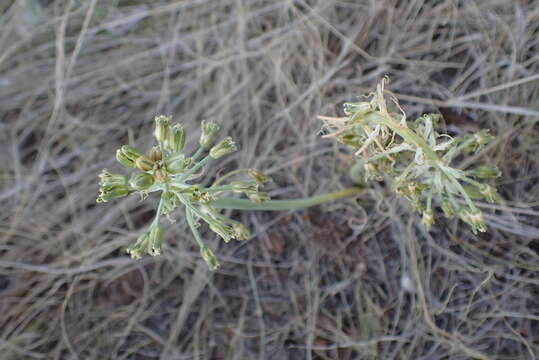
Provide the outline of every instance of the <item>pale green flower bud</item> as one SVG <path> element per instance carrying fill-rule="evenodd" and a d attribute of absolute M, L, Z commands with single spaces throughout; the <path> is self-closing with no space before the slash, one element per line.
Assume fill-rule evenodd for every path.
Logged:
<path fill-rule="evenodd" d="M 459 212 L 459 217 L 465 222 L 469 224 L 472 228 L 472 233 L 476 234 L 478 230 L 480 232 L 484 232 L 487 230 L 486 226 L 484 222 L 482 213 L 478 210 L 470 210 L 464 209 Z"/>
<path fill-rule="evenodd" d="M 484 196 L 487 201 L 491 203 L 495 202 L 499 200 L 499 196 L 495 188 L 487 184 L 482 184 L 479 188 L 480 193 Z"/>
<path fill-rule="evenodd" d="M 135 243 L 126 250 L 127 253 L 130 254 L 133 259 L 140 259 L 145 253 L 147 249 L 148 240 L 149 238 L 149 234 L 148 232 L 144 232 L 144 233 L 140 235 Z"/>
<path fill-rule="evenodd" d="M 246 195 L 248 196 L 250 200 L 256 203 L 262 203 L 270 199 L 269 195 L 267 193 L 259 191 L 255 192 L 249 193 Z"/>
<path fill-rule="evenodd" d="M 102 186 L 100 189 L 100 194 L 96 200 L 97 203 L 106 202 L 112 199 L 126 196 L 129 192 L 128 186 L 125 184 L 117 184 L 113 185 Z"/>
<path fill-rule="evenodd" d="M 473 169 L 466 171 L 466 175 L 474 177 L 481 179 L 492 179 L 500 177 L 502 174 L 500 170 L 495 166 L 492 166 L 484 165 Z"/>
<path fill-rule="evenodd" d="M 248 182 L 234 181 L 229 184 L 229 185 L 232 189 L 232 191 L 241 193 L 246 192 L 257 192 L 258 190 L 258 183 L 254 182 Z"/>
<path fill-rule="evenodd" d="M 209 223 L 209 226 L 212 231 L 216 233 L 227 243 L 231 240 L 232 236 L 232 229 L 228 226 L 220 222 L 216 221 Z"/>
<path fill-rule="evenodd" d="M 209 247 L 205 246 L 203 246 L 200 250 L 200 254 L 207 264 L 210 270 L 213 271 L 219 268 L 220 265 L 218 260 L 214 253 Z"/>
<path fill-rule="evenodd" d="M 180 173 L 192 165 L 192 158 L 187 158 L 182 154 L 177 153 L 169 156 L 165 159 L 165 165 L 168 172 L 172 174 L 176 174 Z"/>
<path fill-rule="evenodd" d="M 271 181 L 271 178 L 263 173 L 255 169 L 251 168 L 248 172 L 251 177 L 259 184 L 263 184 L 268 182 Z"/>
<path fill-rule="evenodd" d="M 495 139 L 495 136 L 491 135 L 489 129 L 483 129 L 476 133 L 474 136 L 476 144 L 480 147 L 482 147 L 489 143 Z"/>
<path fill-rule="evenodd" d="M 137 168 L 143 171 L 148 171 L 152 170 L 154 166 L 154 162 L 147 157 L 145 156 L 141 156 L 137 158 L 135 162 Z"/>
<path fill-rule="evenodd" d="M 181 124 L 175 124 L 170 131 L 167 143 L 168 148 L 173 152 L 180 152 L 184 148 L 186 140 L 186 134 L 184 129 Z"/>
<path fill-rule="evenodd" d="M 154 146 L 149 152 L 148 157 L 151 161 L 156 162 L 162 160 L 163 155 L 159 147 L 158 146 Z"/>
<path fill-rule="evenodd" d="M 142 156 L 142 154 L 139 150 L 132 146 L 128 145 L 123 145 L 120 149 L 123 154 L 131 160 L 135 162 L 138 157 Z"/>
<path fill-rule="evenodd" d="M 152 256 L 156 256 L 160 254 L 162 244 L 163 240 L 163 232 L 160 226 L 153 226 L 150 230 L 145 232 L 139 236 L 136 242 L 125 251 L 130 254 L 132 258 L 136 259 L 140 258 L 147 253 Z"/>
<path fill-rule="evenodd" d="M 430 210 L 425 210 L 423 213 L 422 219 L 422 223 L 426 230 L 429 231 L 434 223 L 434 219 L 432 210 L 428 209 Z"/>
<path fill-rule="evenodd" d="M 155 117 L 155 126 L 154 135 L 157 141 L 160 142 L 164 142 L 167 138 L 169 130 L 169 125 L 171 118 L 172 117 L 161 115 Z"/>
<path fill-rule="evenodd" d="M 119 148 L 116 152 L 116 158 L 119 163 L 127 167 L 134 168 L 136 167 L 135 164 L 136 163 L 124 155 Z"/>
<path fill-rule="evenodd" d="M 472 135 L 471 139 L 474 140 L 468 146 L 463 149 L 463 151 L 472 152 L 476 152 L 480 150 L 487 144 L 496 138 L 494 137 L 496 136 L 491 135 L 489 130 L 487 129 L 483 129 L 476 133 L 477 134 Z"/>
<path fill-rule="evenodd" d="M 147 173 L 136 173 L 131 176 L 129 184 L 135 190 L 139 191 L 143 191 L 149 189 L 154 183 L 154 177 L 151 175 Z"/>
<path fill-rule="evenodd" d="M 354 115 L 358 113 L 362 114 L 366 114 L 371 111 L 373 110 L 372 105 L 368 102 L 357 102 L 355 103 L 344 103 L 343 106 L 343 111 L 346 116 Z"/>
<path fill-rule="evenodd" d="M 211 149 L 209 154 L 213 159 L 217 159 L 221 157 L 229 154 L 236 151 L 238 149 L 237 148 L 234 142 L 231 137 L 226 137 L 213 147 Z"/>
<path fill-rule="evenodd" d="M 203 120 L 201 124 L 201 134 L 200 138 L 199 143 L 201 147 L 206 148 L 210 147 L 216 135 L 219 130 L 219 126 L 213 122 Z"/>
<path fill-rule="evenodd" d="M 110 173 L 107 169 L 103 169 L 98 175 L 100 179 L 100 185 L 102 186 L 117 185 L 124 185 L 128 182 L 126 176 L 120 174 L 116 174 Z"/>
<path fill-rule="evenodd" d="M 163 232 L 160 226 L 155 226 L 149 231 L 148 246 L 147 251 L 151 256 L 155 256 L 160 255 L 163 239 Z"/>
<path fill-rule="evenodd" d="M 483 199 L 483 196 L 480 191 L 478 187 L 474 185 L 464 185 L 463 188 L 468 196 L 472 199 L 474 200 L 478 200 Z"/>
<path fill-rule="evenodd" d="M 248 228 L 244 225 L 243 224 L 238 222 L 234 222 L 232 226 L 233 236 L 236 240 L 242 241 L 248 239 L 249 235 L 250 237 L 250 232 Z"/>

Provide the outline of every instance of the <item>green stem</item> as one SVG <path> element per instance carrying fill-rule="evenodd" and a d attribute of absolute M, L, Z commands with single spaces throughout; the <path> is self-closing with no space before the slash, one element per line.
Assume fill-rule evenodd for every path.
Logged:
<path fill-rule="evenodd" d="M 199 147 L 192 157 L 193 161 L 197 161 L 198 159 L 202 154 L 205 150 L 203 147 Z"/>
<path fill-rule="evenodd" d="M 363 189 L 359 187 L 353 187 L 342 190 L 306 198 L 287 200 L 268 200 L 261 203 L 255 203 L 246 199 L 220 198 L 211 202 L 211 205 L 216 208 L 226 209 L 249 210 L 274 211 L 287 210 L 296 210 L 318 205 L 323 203 L 330 202 L 355 195 L 361 192 Z"/>
<path fill-rule="evenodd" d="M 232 176 L 236 175 L 240 173 L 248 172 L 249 170 L 250 169 L 246 169 L 242 168 L 243 169 L 237 169 L 226 174 L 216 179 L 212 185 L 212 187 L 215 187 L 221 183 L 226 179 Z"/>
<path fill-rule="evenodd" d="M 188 207 L 188 209 L 186 209 L 186 216 L 188 224 L 195 238 L 195 240 L 200 248 L 204 248 L 204 244 L 201 237 L 191 211 Z"/>
<path fill-rule="evenodd" d="M 163 201 L 164 192 L 160 199 L 154 220 L 151 225 L 150 227 L 152 227 L 156 225 L 159 226 L 164 204 L 164 199 Z"/>
<path fill-rule="evenodd" d="M 184 181 L 191 175 L 196 171 L 202 167 L 211 159 L 210 156 L 207 156 L 201 160 L 192 167 L 190 168 L 177 179 L 177 182 L 181 182 L 180 183 Z"/>

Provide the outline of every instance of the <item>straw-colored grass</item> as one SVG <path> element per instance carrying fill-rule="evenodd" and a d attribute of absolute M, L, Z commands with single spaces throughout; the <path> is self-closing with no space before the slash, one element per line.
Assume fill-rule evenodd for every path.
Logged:
<path fill-rule="evenodd" d="M 198 0 L 186 1 L 10 0 L 0 2 L 0 355 L 1 359 L 533 359 L 539 356 L 539 68 L 539 2 L 531 0 L 409 1 L 385 0 Z M 406 201 L 396 198 L 388 184 L 376 183 L 358 198 L 297 212 L 265 213 L 231 212 L 254 230 L 249 242 L 224 245 L 208 232 L 206 242 L 217 249 L 223 266 L 212 274 L 201 259 L 181 212 L 168 228 L 162 257 L 132 260 L 124 251 L 151 219 L 155 201 L 130 197 L 104 206 L 95 204 L 98 186 L 96 174 L 101 168 L 118 169 L 112 152 L 124 143 L 150 144 L 154 114 L 171 114 L 195 135 L 202 119 L 213 119 L 242 146 L 238 153 L 222 159 L 220 171 L 241 166 L 263 169 L 275 179 L 268 189 L 274 198 L 299 197 L 352 185 L 347 175 L 352 155 L 329 140 L 319 138 L 317 115 L 335 116 L 335 105 L 371 90 L 383 75 L 389 75 L 391 88 L 410 117 L 426 111 L 442 111 L 448 131 L 455 134 L 487 127 L 499 137 L 488 150 L 489 161 L 504 171 L 498 185 L 504 201 L 497 205 L 482 204 L 489 232 L 475 236 L 458 220 L 440 220 L 428 234 Z"/>

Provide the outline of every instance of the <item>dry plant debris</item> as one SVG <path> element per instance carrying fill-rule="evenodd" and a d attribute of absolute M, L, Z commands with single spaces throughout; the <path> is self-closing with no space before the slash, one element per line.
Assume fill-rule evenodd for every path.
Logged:
<path fill-rule="evenodd" d="M 345 359 L 470 359 L 477 355 L 494 359 L 536 359 L 539 355 L 539 185 L 538 138 L 539 100 L 538 1 L 482 0 L 397 1 L 285 0 L 110 1 L 14 0 L 0 2 L 0 207 L 0 352 L 2 359 Z M 167 244 L 160 257 L 129 258 L 124 251 L 154 219 L 155 207 L 132 196 L 102 205 L 94 203 L 98 188 L 94 175 L 104 168 L 119 174 L 121 167 L 110 155 L 124 144 L 150 150 L 153 141 L 151 120 L 157 114 L 175 114 L 189 134 L 197 134 L 203 119 L 213 120 L 242 147 L 205 172 L 204 187 L 222 174 L 237 168 L 262 168 L 274 181 L 266 189 L 273 199 L 318 194 L 349 186 L 349 178 L 341 169 L 354 163 L 354 155 L 332 140 L 320 140 L 318 114 L 339 117 L 334 106 L 373 89 L 384 74 L 391 78 L 391 90 L 411 120 L 425 113 L 442 112 L 442 131 L 455 137 L 489 128 L 497 139 L 469 159 L 455 159 L 454 166 L 464 170 L 486 161 L 504 174 L 494 182 L 502 200 L 496 204 L 476 200 L 489 232 L 475 234 L 458 219 L 447 219 L 435 208 L 436 223 L 428 233 L 408 202 L 396 197 L 389 181 L 375 182 L 356 200 L 342 201 L 301 212 L 222 212 L 252 229 L 252 240 L 225 244 L 216 237 L 206 239 L 223 263 L 212 273 L 199 255 L 185 218 L 167 228 Z M 272 244 L 279 236 L 287 243 L 282 254 L 276 254 Z M 196 140 L 185 143 L 185 152 L 196 152 Z"/>

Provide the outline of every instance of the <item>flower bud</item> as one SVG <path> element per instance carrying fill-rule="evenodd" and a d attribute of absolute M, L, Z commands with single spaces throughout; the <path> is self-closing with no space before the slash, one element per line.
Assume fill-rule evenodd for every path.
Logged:
<path fill-rule="evenodd" d="M 259 184 L 263 184 L 271 181 L 271 178 L 263 173 L 255 169 L 251 168 L 248 172 L 251 177 Z"/>
<path fill-rule="evenodd" d="M 480 147 L 482 147 L 489 143 L 495 139 L 495 136 L 491 135 L 489 129 L 483 129 L 476 133 L 474 136 L 476 144 Z"/>
<path fill-rule="evenodd" d="M 201 124 L 201 134 L 200 138 L 199 143 L 202 148 L 208 148 L 212 143 L 215 137 L 215 136 L 219 130 L 219 126 L 213 122 L 203 120 Z"/>
<path fill-rule="evenodd" d="M 228 226 L 218 221 L 214 221 L 214 222 L 209 223 L 209 226 L 212 231 L 216 233 L 227 243 L 231 240 L 232 236 L 232 229 Z"/>
<path fill-rule="evenodd" d="M 138 157 L 142 156 L 142 154 L 139 150 L 132 146 L 128 145 L 123 145 L 120 149 L 123 154 L 131 160 L 135 162 Z"/>
<path fill-rule="evenodd" d="M 480 193 L 482 194 L 487 201 L 491 203 L 495 202 L 499 200 L 499 196 L 495 188 L 487 184 L 482 184 L 479 188 Z"/>
<path fill-rule="evenodd" d="M 429 231 L 434 223 L 434 219 L 432 210 L 428 209 L 430 210 L 425 210 L 423 213 L 422 219 L 422 223 L 426 230 Z"/>
<path fill-rule="evenodd" d="M 164 183 L 168 181 L 168 177 L 167 173 L 164 169 L 160 168 L 156 170 L 155 169 L 154 176 L 155 180 L 160 183 Z"/>
<path fill-rule="evenodd" d="M 161 151 L 158 146 L 153 146 L 148 155 L 148 157 L 151 161 L 156 162 L 162 160 L 163 155 Z"/>
<path fill-rule="evenodd" d="M 464 148 L 463 147 L 463 151 L 470 152 L 476 152 L 480 150 L 487 144 L 496 138 L 494 137 L 496 136 L 491 135 L 488 129 L 483 129 L 478 132 L 471 137 L 472 140 L 470 144 Z"/>
<path fill-rule="evenodd" d="M 471 170 L 466 171 L 466 175 L 474 177 L 481 179 L 492 179 L 500 177 L 502 174 L 500 170 L 495 166 L 493 166 L 483 165 Z"/>
<path fill-rule="evenodd" d="M 474 185 L 463 185 L 463 188 L 467 196 L 468 195 L 471 199 L 475 200 L 478 200 L 483 199 L 483 196 L 478 187 Z"/>
<path fill-rule="evenodd" d="M 154 162 L 147 157 L 145 156 L 141 156 L 137 158 L 135 162 L 137 168 L 143 171 L 148 171 L 152 170 L 154 166 Z"/>
<path fill-rule="evenodd" d="M 134 168 L 136 167 L 135 162 L 130 159 L 123 154 L 119 148 L 116 152 L 116 158 L 119 163 L 127 167 Z"/>
<path fill-rule="evenodd" d="M 181 124 L 175 124 L 172 128 L 168 136 L 167 145 L 171 152 L 179 152 L 183 150 L 186 140 L 186 134 L 184 129 Z"/>
<path fill-rule="evenodd" d="M 123 185 L 127 183 L 127 179 L 126 176 L 120 174 L 116 174 L 110 173 L 107 169 L 103 169 L 98 175 L 100 179 L 100 185 L 102 186 L 117 185 Z"/>
<path fill-rule="evenodd" d="M 112 199 L 126 196 L 129 192 L 128 186 L 125 184 L 117 184 L 113 185 L 102 186 L 100 189 L 100 194 L 96 200 L 97 203 L 106 202 Z"/>
<path fill-rule="evenodd" d="M 254 192 L 247 194 L 250 200 L 256 203 L 262 203 L 270 199 L 269 195 L 265 192 L 257 191 L 258 192 Z"/>
<path fill-rule="evenodd" d="M 241 193 L 246 192 L 257 192 L 258 190 L 258 183 L 254 182 L 248 182 L 234 181 L 229 184 L 229 185 L 232 189 L 232 191 Z"/>
<path fill-rule="evenodd" d="M 485 232 L 487 229 L 484 223 L 483 217 L 482 213 L 478 210 L 470 210 L 464 209 L 459 212 L 459 217 L 465 222 L 469 224 L 472 228 L 472 233 L 476 234 L 478 230 L 480 232 Z"/>
<path fill-rule="evenodd" d="M 140 259 L 145 253 L 147 249 L 148 240 L 149 238 L 149 232 L 145 232 L 138 237 L 136 242 L 125 251 L 129 254 L 130 254 L 133 259 Z"/>
<path fill-rule="evenodd" d="M 155 117 L 155 126 L 154 135 L 157 141 L 160 142 L 164 142 L 167 138 L 169 130 L 169 124 L 171 119 L 172 118 L 167 116 L 161 115 Z"/>
<path fill-rule="evenodd" d="M 163 239 L 163 232 L 160 226 L 156 225 L 158 226 L 153 226 L 149 233 L 148 244 L 147 252 L 152 256 L 155 256 L 160 255 Z"/>
<path fill-rule="evenodd" d="M 169 156 L 165 159 L 165 165 L 168 172 L 172 174 L 177 174 L 183 171 L 187 168 L 191 166 L 192 162 L 192 158 L 187 158 L 182 154 L 177 153 Z"/>
<path fill-rule="evenodd" d="M 131 176 L 129 184 L 135 190 L 139 191 L 143 191 L 149 189 L 154 183 L 154 177 L 151 175 L 147 173 L 136 173 Z"/>
<path fill-rule="evenodd" d="M 200 249 L 200 253 L 202 257 L 207 264 L 210 270 L 213 271 L 217 269 L 220 265 L 218 260 L 213 251 L 208 247 L 204 246 Z"/>
<path fill-rule="evenodd" d="M 234 142 L 231 137 L 227 137 L 211 148 L 209 155 L 214 159 L 217 159 L 228 154 L 233 152 L 237 150 L 237 147 L 236 147 Z"/>
<path fill-rule="evenodd" d="M 356 113 L 365 114 L 373 110 L 371 104 L 368 102 L 357 102 L 355 103 L 344 103 L 343 106 L 343 111 L 346 116 L 355 115 Z"/>
<path fill-rule="evenodd" d="M 243 224 L 238 222 L 234 222 L 232 226 L 233 236 L 236 240 L 242 241 L 248 239 L 249 235 L 250 237 L 250 232 L 248 228 L 244 225 Z"/>

